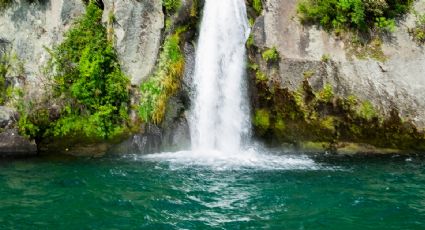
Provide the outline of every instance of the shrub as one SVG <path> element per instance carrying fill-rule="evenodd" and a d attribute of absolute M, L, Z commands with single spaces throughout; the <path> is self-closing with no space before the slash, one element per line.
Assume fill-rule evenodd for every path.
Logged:
<path fill-rule="evenodd" d="M 319 1 L 315 0 L 304 0 L 298 4 L 298 12 L 301 18 L 302 22 L 308 22 L 320 24 L 327 29 L 333 30 L 345 28 L 347 27 L 355 30 L 366 31 L 370 28 L 382 29 L 390 31 L 394 30 L 395 24 L 394 19 L 409 11 L 414 0 L 383 0 L 379 1 L 371 0 L 323 0 Z"/>
<path fill-rule="evenodd" d="M 166 105 L 170 97 L 179 89 L 181 77 L 183 76 L 184 66 L 184 56 L 180 47 L 180 34 L 187 29 L 185 28 L 180 28 L 173 34 L 166 38 L 161 52 L 156 70 L 153 75 L 148 78 L 148 80 L 141 84 L 140 88 L 142 97 L 139 107 L 139 115 L 144 122 L 153 122 L 157 124 L 161 122 L 165 114 Z"/>
<path fill-rule="evenodd" d="M 278 60 L 279 59 L 279 55 L 278 52 L 274 46 L 273 48 L 265 50 L 262 54 L 263 59 L 268 62 L 274 62 Z"/>
<path fill-rule="evenodd" d="M 107 39 L 107 33 L 105 28 L 102 24 L 102 10 L 90 1 L 87 7 L 85 15 L 81 17 L 65 35 L 65 40 L 51 52 L 52 57 L 49 69 L 53 73 L 54 97 L 59 105 L 59 119 L 45 125 L 46 116 L 39 120 L 41 109 L 30 112 L 31 106 L 24 110 L 29 113 L 23 113 L 20 123 L 20 131 L 34 138 L 38 138 L 44 135 L 52 135 L 57 137 L 72 136 L 84 136 L 95 139 L 110 139 L 122 133 L 128 118 L 127 114 L 129 99 L 129 81 L 121 71 L 115 51 L 112 45 Z"/>

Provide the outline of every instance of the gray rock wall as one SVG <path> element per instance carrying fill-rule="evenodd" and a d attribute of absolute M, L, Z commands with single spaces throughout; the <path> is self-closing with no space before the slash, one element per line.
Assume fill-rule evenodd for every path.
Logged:
<path fill-rule="evenodd" d="M 284 86 L 294 90 L 299 88 L 304 78 L 303 72 L 312 71 L 316 73 L 309 79 L 310 83 L 318 89 L 327 83 L 332 84 L 336 93 L 343 96 L 355 95 L 360 99 L 370 101 L 383 113 L 388 115 L 393 108 L 397 109 L 403 118 L 412 120 L 421 129 L 425 129 L 425 49 L 413 42 L 408 33 L 407 28 L 414 25 L 415 17 L 411 14 L 401 21 L 392 36 L 384 39 L 382 49 L 387 58 L 384 62 L 378 61 L 370 58 L 361 60 L 349 55 L 343 42 L 318 27 L 303 27 L 297 19 L 296 10 L 297 0 L 266 0 L 263 14 L 257 19 L 253 29 L 255 45 L 262 48 L 269 47 L 276 47 L 282 58 L 279 64 L 279 76 Z M 425 12 L 425 0 L 417 0 L 414 8 L 419 12 Z M 329 55 L 333 62 L 327 63 L 321 63 L 322 55 Z"/>
<path fill-rule="evenodd" d="M 17 57 L 24 65 L 25 74 L 30 81 L 36 85 L 39 85 L 42 77 L 40 70 L 43 65 L 48 61 L 49 55 L 45 48 L 50 48 L 62 41 L 64 32 L 70 27 L 74 19 L 78 17 L 84 13 L 85 7 L 81 0 L 65 0 L 41 1 L 46 3 L 29 4 L 27 0 L 17 0 L 12 6 L 0 14 L 0 38 L 9 41 L 12 55 L 16 55 Z M 34 87 L 35 91 L 38 88 Z"/>
<path fill-rule="evenodd" d="M 115 37 L 115 45 L 123 70 L 130 78 L 133 85 L 138 85 L 151 73 L 155 65 L 161 42 L 161 35 L 164 24 L 164 15 L 162 11 L 162 0 L 156 0 L 142 1 L 134 0 L 105 0 L 104 21 L 108 21 L 111 14 L 113 14 L 115 19 L 113 25 L 113 30 Z"/>

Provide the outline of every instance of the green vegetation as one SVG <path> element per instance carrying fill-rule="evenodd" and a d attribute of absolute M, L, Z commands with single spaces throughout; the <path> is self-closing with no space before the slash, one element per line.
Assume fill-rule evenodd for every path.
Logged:
<path fill-rule="evenodd" d="M 358 112 L 358 116 L 365 118 L 367 121 L 371 121 L 374 118 L 378 118 L 378 113 L 374 108 L 372 104 L 370 102 L 366 101 L 361 104 L 357 111 Z"/>
<path fill-rule="evenodd" d="M 311 70 L 309 70 L 304 72 L 303 71 L 303 75 L 305 79 L 307 79 L 313 77 L 315 75 L 315 71 Z"/>
<path fill-rule="evenodd" d="M 415 41 L 419 44 L 425 44 L 425 13 L 421 15 L 417 15 L 416 26 L 413 28 L 411 28 L 410 27 L 409 32 Z"/>
<path fill-rule="evenodd" d="M 166 105 L 170 97 L 175 94 L 179 88 L 184 69 L 184 57 L 181 48 L 180 34 L 186 30 L 186 28 L 180 28 L 173 34 L 168 36 L 165 41 L 158 61 L 157 68 L 153 75 L 149 77 L 147 81 L 143 83 L 140 87 L 142 99 L 139 108 L 139 115 L 144 122 L 152 122 L 157 124 L 161 122 L 165 114 Z"/>
<path fill-rule="evenodd" d="M 252 0 L 252 6 L 254 10 L 255 10 L 257 14 L 261 14 L 262 10 L 263 10 L 262 1 L 263 0 Z"/>
<path fill-rule="evenodd" d="M 254 44 L 254 39 L 252 34 L 250 34 L 247 40 L 246 45 L 247 48 L 251 48 Z"/>
<path fill-rule="evenodd" d="M 181 0 L 163 0 L 163 6 L 165 9 L 167 13 L 171 13 L 175 12 L 180 8 L 181 4 Z"/>
<path fill-rule="evenodd" d="M 322 90 L 318 93 L 317 98 L 322 101 L 325 102 L 330 102 L 331 100 L 334 96 L 333 88 L 332 85 L 326 83 Z"/>
<path fill-rule="evenodd" d="M 122 134 L 125 129 L 128 116 L 129 90 L 129 81 L 121 71 L 113 45 L 108 41 L 106 28 L 102 24 L 102 10 L 91 2 L 87 5 L 86 14 L 79 19 L 67 33 L 63 42 L 51 52 L 52 57 L 48 72 L 55 73 L 52 78 L 53 92 L 52 98 L 46 99 L 43 103 L 54 103 L 56 115 L 45 109 L 52 106 L 33 101 L 21 109 L 20 132 L 27 136 L 38 139 L 47 136 L 88 138 L 94 140 L 112 139 Z"/>
<path fill-rule="evenodd" d="M 2 105 L 5 103 L 6 99 L 6 79 L 7 69 L 6 62 L 5 64 L 3 58 L 0 58 L 0 105 Z"/>
<path fill-rule="evenodd" d="M 268 49 L 263 52 L 262 55 L 263 59 L 267 62 L 274 62 L 278 61 L 279 57 L 279 54 L 275 47 Z"/>
<path fill-rule="evenodd" d="M 268 111 L 265 109 L 259 109 L 255 111 L 254 120 L 253 122 L 255 126 L 260 128 L 263 130 L 267 130 L 270 126 L 270 118 L 269 111 Z"/>
<path fill-rule="evenodd" d="M 326 63 L 330 61 L 331 60 L 331 56 L 328 54 L 323 54 L 321 58 L 322 63 L 323 62 L 327 62 Z"/>
<path fill-rule="evenodd" d="M 317 23 L 330 30 L 339 30 L 349 28 L 359 31 L 380 30 L 393 31 L 395 26 L 395 19 L 408 12 L 414 0 L 382 0 L 378 1 L 370 0 L 323 0 L 319 1 L 315 0 L 304 0 L 298 4 L 298 12 L 303 23 Z"/>
<path fill-rule="evenodd" d="M 5 51 L 0 57 L 0 105 L 3 105 L 10 101 L 13 97 L 14 88 L 11 84 L 11 79 L 7 79 L 7 77 L 24 76 L 24 68 L 23 64 L 19 59 L 16 54 L 12 54 Z"/>
<path fill-rule="evenodd" d="M 254 98 L 255 102 L 253 121 L 256 134 L 271 145 L 280 144 L 290 144 L 296 147 L 301 147 L 305 142 L 320 143 L 320 148 L 332 151 L 343 148 L 348 143 L 359 143 L 380 148 L 389 148 L 405 150 L 425 150 L 425 138 L 424 133 L 419 131 L 408 121 L 403 121 L 396 110 L 391 110 L 390 115 L 384 116 L 375 108 L 371 102 L 360 100 L 354 96 L 341 97 L 335 93 L 331 84 L 325 84 L 322 89 L 314 91 L 306 77 L 302 85 L 298 90 L 292 91 L 287 88 L 282 88 L 279 82 L 269 81 L 256 81 Z M 251 76 L 256 77 L 257 69 L 250 68 Z"/>

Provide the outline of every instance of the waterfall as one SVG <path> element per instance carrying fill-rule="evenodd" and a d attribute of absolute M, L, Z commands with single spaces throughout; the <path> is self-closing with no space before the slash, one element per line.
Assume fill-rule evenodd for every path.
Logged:
<path fill-rule="evenodd" d="M 192 110 L 191 123 L 191 134 L 193 151 L 206 150 L 215 150 L 227 153 L 240 152 L 243 138 L 249 136 L 250 122 L 247 89 L 245 77 L 245 70 L 246 56 L 245 43 L 250 33 L 247 20 L 245 0 L 206 0 L 197 48 L 194 81 L 196 91 Z"/>
<path fill-rule="evenodd" d="M 246 9 L 244 0 L 206 0 L 196 54 L 194 80 L 193 78 L 195 91 L 193 98 L 193 105 L 190 118 L 190 126 L 192 145 L 192 151 L 166 152 L 141 156 L 144 160 L 169 162 L 171 170 L 192 167 L 209 167 L 215 170 L 235 170 L 251 168 L 266 170 L 309 169 L 314 169 L 318 167 L 312 160 L 304 156 L 282 156 L 274 154 L 255 142 L 248 145 L 243 143 L 250 140 L 249 134 L 251 127 L 250 122 L 246 75 L 245 71 L 246 59 L 245 43 L 250 33 L 247 21 Z"/>

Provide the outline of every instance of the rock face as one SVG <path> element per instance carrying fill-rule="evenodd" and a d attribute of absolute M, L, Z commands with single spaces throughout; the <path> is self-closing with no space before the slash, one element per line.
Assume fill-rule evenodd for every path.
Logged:
<path fill-rule="evenodd" d="M 132 85 L 138 85 L 151 73 L 155 65 L 161 42 L 161 33 L 164 26 L 164 15 L 162 11 L 162 0 L 139 1 L 141 0 L 105 0 L 104 19 L 106 21 L 110 20 L 110 15 L 114 15 L 114 21 L 112 26 L 115 37 L 115 46 L 118 53 L 121 65 L 124 71 L 131 79 Z"/>
<path fill-rule="evenodd" d="M 34 141 L 30 141 L 25 138 L 24 138 L 18 134 L 17 130 L 7 130 L 7 131 L 0 133 L 0 157 L 14 157 L 25 156 L 36 155 L 37 153 L 37 147 Z"/>
<path fill-rule="evenodd" d="M 359 59 L 348 53 L 343 41 L 338 40 L 327 32 L 314 26 L 304 27 L 298 22 L 296 12 L 297 0 L 266 0 L 264 14 L 257 19 L 253 30 L 255 45 L 261 48 L 270 47 L 276 47 L 281 57 L 277 73 L 271 73 L 271 69 L 263 68 L 271 75 L 275 75 L 280 78 L 283 87 L 295 90 L 301 86 L 306 72 L 312 72 L 311 76 L 308 80 L 314 89 L 318 90 L 328 83 L 332 85 L 336 94 L 343 96 L 356 95 L 360 100 L 370 101 L 379 111 L 388 116 L 394 108 L 398 111 L 403 119 L 411 120 L 419 130 L 425 129 L 425 49 L 417 45 L 409 36 L 407 28 L 413 26 L 415 20 L 413 15 L 408 15 L 399 25 L 391 37 L 384 38 L 382 50 L 387 58 L 384 62 L 368 58 Z M 418 12 L 425 12 L 425 1 L 417 1 L 415 7 Z M 321 60 L 324 55 L 329 55 L 332 64 L 324 64 Z"/>
<path fill-rule="evenodd" d="M 416 17 L 412 14 L 407 15 L 399 24 L 394 33 L 381 37 L 381 49 L 365 51 L 374 58 L 365 57 L 359 58 L 363 51 L 358 47 L 353 48 L 351 44 L 344 39 L 340 39 L 316 26 L 305 26 L 300 23 L 297 16 L 297 0 L 266 0 L 262 14 L 255 21 L 252 32 L 254 44 L 249 48 L 250 72 L 252 87 L 252 102 L 254 114 L 253 120 L 257 136 L 274 146 L 286 146 L 304 149 L 327 150 L 346 153 L 367 152 L 398 152 L 403 149 L 408 152 L 425 151 L 425 49 L 413 41 L 408 32 L 408 28 L 414 27 Z M 280 59 L 271 61 L 266 60 L 261 53 L 273 47 L 278 51 Z M 425 1 L 415 1 L 415 11 L 425 12 Z"/>
<path fill-rule="evenodd" d="M 30 4 L 27 0 L 18 0 L 9 8 L 0 14 L 0 38 L 10 43 L 11 50 L 11 54 L 16 56 L 24 65 L 25 74 L 30 81 L 39 86 L 42 75 L 40 72 L 41 67 L 45 64 L 49 57 L 45 47 L 50 48 L 62 41 L 64 32 L 69 28 L 75 18 L 83 14 L 85 10 L 85 6 L 81 0 L 66 0 L 40 1 L 40 3 L 34 3 Z M 35 90 L 40 87 L 32 87 Z"/>
<path fill-rule="evenodd" d="M 13 128 L 18 120 L 18 116 L 17 112 L 10 108 L 0 106 L 0 157 L 9 157 L 24 156 L 33 155 L 37 154 L 37 147 L 34 141 L 30 141 L 23 137 L 18 134 L 17 130 Z"/>

